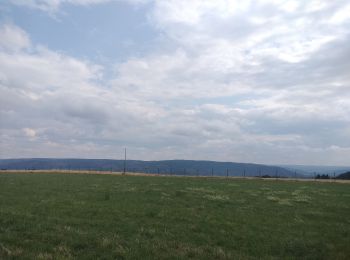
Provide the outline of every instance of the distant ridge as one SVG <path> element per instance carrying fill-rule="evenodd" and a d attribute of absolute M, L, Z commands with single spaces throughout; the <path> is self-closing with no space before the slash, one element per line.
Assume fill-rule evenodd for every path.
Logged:
<path fill-rule="evenodd" d="M 127 160 L 126 169 L 131 172 L 157 173 L 182 175 L 221 176 L 259 176 L 268 175 L 272 177 L 305 177 L 287 169 L 277 166 L 271 166 L 259 164 L 209 161 L 183 160 L 141 161 L 143 160 Z M 54 169 L 63 170 L 88 170 L 111 171 L 123 171 L 124 165 L 124 160 L 98 159 L 60 159 L 38 158 L 30 159 L 0 159 L 0 169 L 5 170 L 50 170 Z"/>
<path fill-rule="evenodd" d="M 301 175 L 310 176 L 314 177 L 314 175 L 319 174 L 327 174 L 331 177 L 337 176 L 337 175 L 345 172 L 350 171 L 350 166 L 331 166 L 311 165 L 278 165 L 278 166 L 286 169 Z"/>
<path fill-rule="evenodd" d="M 336 177 L 337 179 L 350 180 L 350 170 L 349 172 L 343 173 L 339 175 Z"/>

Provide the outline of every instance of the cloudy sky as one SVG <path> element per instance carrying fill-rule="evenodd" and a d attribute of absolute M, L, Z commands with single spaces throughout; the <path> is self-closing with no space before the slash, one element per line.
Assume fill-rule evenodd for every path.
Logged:
<path fill-rule="evenodd" d="M 0 2 L 0 158 L 37 157 L 122 158 L 123 146 L 128 148 L 129 158 L 149 160 L 172 159 L 193 159 L 282 164 L 350 165 L 350 2 L 346 0 L 253 0 L 59 0 L 9 0 Z"/>

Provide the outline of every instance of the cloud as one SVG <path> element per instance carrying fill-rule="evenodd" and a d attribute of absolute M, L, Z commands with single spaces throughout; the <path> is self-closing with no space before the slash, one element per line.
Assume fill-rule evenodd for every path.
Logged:
<path fill-rule="evenodd" d="M 36 136 L 36 131 L 34 129 L 28 128 L 24 128 L 23 131 L 26 136 L 30 138 L 35 138 Z"/>
<path fill-rule="evenodd" d="M 2 146 L 1 157 L 14 157 L 30 155 L 34 150 L 39 154 L 51 154 L 62 155 L 66 152 L 68 156 L 89 156 L 89 152 L 96 157 L 111 157 L 107 153 L 115 154 L 113 146 L 118 143 L 133 142 L 134 136 L 139 136 L 141 145 L 146 142 L 147 134 L 141 136 L 137 126 L 144 125 L 147 132 L 152 132 L 147 125 L 162 113 L 162 109 L 156 106 L 151 101 L 131 100 L 117 92 L 111 90 L 105 80 L 101 78 L 103 74 L 103 68 L 88 61 L 80 60 L 29 42 L 28 48 L 19 50 L 14 53 L 8 49 L 0 51 L 0 109 Z M 68 148 L 72 146 L 81 147 L 82 153 L 72 154 L 80 150 Z M 104 147 L 104 155 L 98 155 L 98 151 Z M 30 137 L 30 143 L 23 137 Z M 14 30 L 18 28 L 10 27 Z"/>
<path fill-rule="evenodd" d="M 19 51 L 23 49 L 28 48 L 30 45 L 30 41 L 29 37 L 25 31 L 24 31 L 20 28 L 12 24 L 5 24 L 0 26 L 0 50 L 13 52 L 14 51 Z"/>
<path fill-rule="evenodd" d="M 159 32 L 158 47 L 146 55 L 130 57 L 124 62 L 115 64 L 113 75 L 106 76 L 105 67 L 30 43 L 30 37 L 21 29 L 13 25 L 4 25 L 8 37 L 18 43 L 2 47 L 0 52 L 1 130 L 2 143 L 7 152 L 1 157 L 44 156 L 119 157 L 119 147 L 127 146 L 134 159 L 164 159 L 179 158 L 268 163 L 329 164 L 346 164 L 350 154 L 349 132 L 350 126 L 350 78 L 349 17 L 345 15 L 348 5 L 347 1 L 279 1 L 275 0 L 243 1 L 178 1 L 153 1 L 148 15 L 149 21 Z M 59 9 L 65 1 L 32 1 L 25 4 L 42 9 Z M 103 1 L 68 1 L 75 5 L 96 4 Z M 35 140 L 28 141 L 28 129 L 32 129 L 35 133 Z"/>
<path fill-rule="evenodd" d="M 155 6 L 150 18 L 155 27 L 167 35 L 173 44 L 176 43 L 177 49 L 171 53 L 159 53 L 132 60 L 118 66 L 114 87 L 122 89 L 130 88 L 133 96 L 139 96 L 146 99 L 165 100 L 179 106 L 186 103 L 194 112 L 186 115 L 189 120 L 176 116 L 186 122 L 178 129 L 174 129 L 171 133 L 184 139 L 191 135 L 189 143 L 199 148 L 199 142 L 206 143 L 213 148 L 219 144 L 223 150 L 225 145 L 242 149 L 245 156 L 249 159 L 249 151 L 254 151 L 258 154 L 271 147 L 270 155 L 278 156 L 281 151 L 302 150 L 309 159 L 317 149 L 317 154 L 330 152 L 332 144 L 338 147 L 349 147 L 345 135 L 340 133 L 340 129 L 347 129 L 350 123 L 346 105 L 350 96 L 343 91 L 349 90 L 350 84 L 347 71 L 349 67 L 349 54 L 347 44 L 349 40 L 348 17 L 342 15 L 347 6 L 345 1 L 337 2 L 315 1 L 309 4 L 301 1 L 261 1 L 255 2 L 245 1 L 243 5 L 235 1 L 156 1 Z M 193 129 L 203 129 L 204 124 L 217 127 L 214 135 L 208 135 Z M 221 98 L 226 98 L 223 105 L 215 104 Z M 197 103 L 204 103 L 203 107 L 194 105 L 193 100 Z M 211 114 L 215 114 L 215 120 L 207 118 Z M 202 114 L 206 116 L 205 120 L 198 120 Z M 225 124 L 226 120 L 233 120 L 233 124 Z M 260 161 L 265 157 L 260 155 L 255 159 Z M 339 17 L 339 23 L 334 22 L 335 17 Z M 194 145 L 193 140 L 202 140 Z M 236 156 L 236 152 L 229 152 Z"/>

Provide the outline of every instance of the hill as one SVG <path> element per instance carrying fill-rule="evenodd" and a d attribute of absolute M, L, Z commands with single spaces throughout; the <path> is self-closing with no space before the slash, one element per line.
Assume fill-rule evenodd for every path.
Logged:
<path fill-rule="evenodd" d="M 344 173 L 337 176 L 336 179 L 350 180 L 350 171 L 345 173 Z"/>
<path fill-rule="evenodd" d="M 332 177 L 335 175 L 337 175 L 345 172 L 350 171 L 350 166 L 332 166 L 312 165 L 278 165 L 278 166 L 289 170 L 305 176 L 313 177 L 317 174 L 327 174 Z"/>
<path fill-rule="evenodd" d="M 135 160 L 127 160 L 126 165 L 127 171 L 133 172 L 156 173 L 186 175 L 195 175 L 208 176 L 212 175 L 219 176 L 259 176 L 268 175 L 274 177 L 295 177 L 295 173 L 287 169 L 281 167 L 258 164 L 208 161 L 182 160 L 147 161 Z M 70 170 L 89 170 L 112 171 L 123 171 L 124 165 L 124 160 L 96 159 L 59 159 L 37 158 L 33 158 L 31 159 L 0 159 L 0 169 L 7 170 L 47 170 L 51 169 Z M 297 175 L 297 177 L 301 177 L 301 175 Z"/>

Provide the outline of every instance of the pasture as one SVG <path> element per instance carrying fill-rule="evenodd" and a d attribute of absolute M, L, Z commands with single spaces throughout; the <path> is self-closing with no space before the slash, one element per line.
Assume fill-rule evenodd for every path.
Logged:
<path fill-rule="evenodd" d="M 13 173 L 1 173 L 0 178 L 0 259 L 196 259 L 350 259 L 350 184 L 326 182 L 307 182 L 253 179 L 221 178 L 205 178 L 114 175 L 38 173 L 33 174 Z"/>

